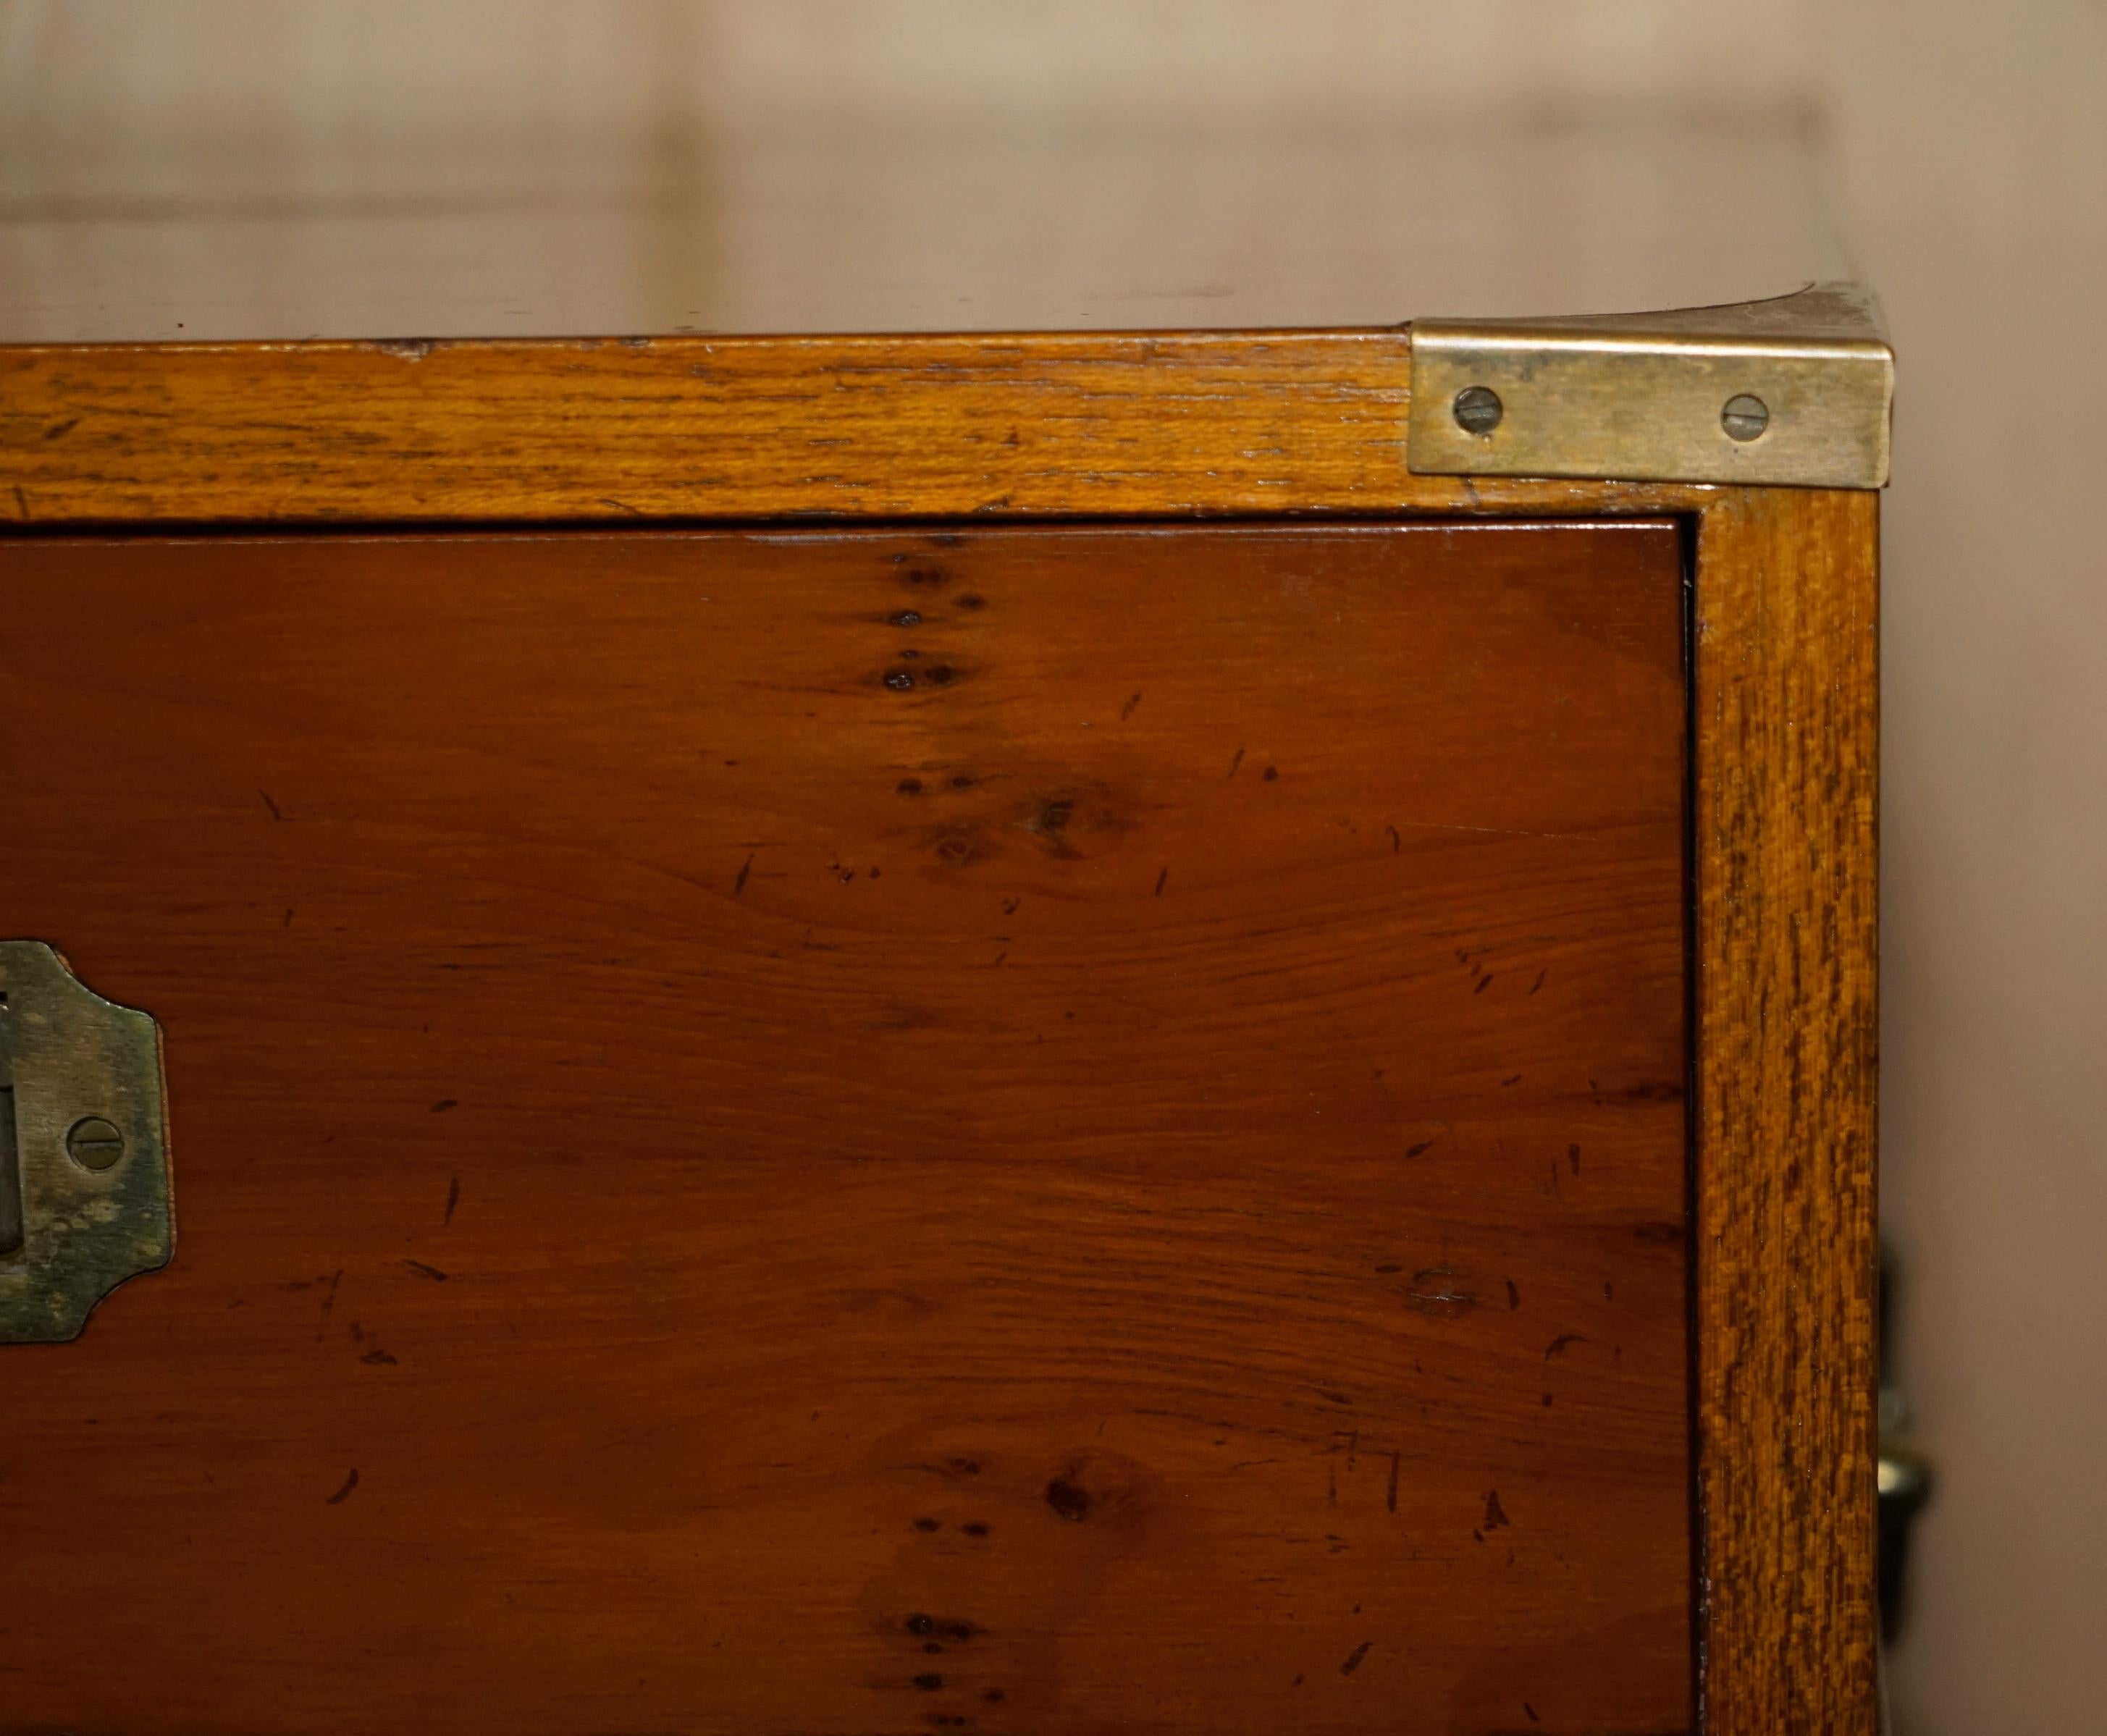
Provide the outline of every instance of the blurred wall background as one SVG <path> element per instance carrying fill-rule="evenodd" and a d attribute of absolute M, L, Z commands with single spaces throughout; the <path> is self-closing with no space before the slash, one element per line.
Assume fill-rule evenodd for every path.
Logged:
<path fill-rule="evenodd" d="M 1941 1480 L 1913 1568 L 1914 1613 L 1894 1663 L 1898 1722 L 1905 1736 L 2096 1729 L 2107 1716 L 2107 1658 L 2096 1636 L 2107 1610 L 2107 1487 L 2095 1474 L 2107 1426 L 2107 1291 L 2094 1278 L 2107 1226 L 2107 621 L 2106 338 L 2097 315 L 2107 291 L 2107 8 L 2091 0 L 2019 0 L 1990 8 L 1942 0 L 1843 0 L 1816 47 L 1839 189 L 1862 253 L 1885 297 L 1901 357 L 1894 475 L 1885 520 L 1883 1215 L 1904 1281 L 1894 1325 L 1901 1373 Z"/>
<path fill-rule="evenodd" d="M 1898 1725 L 1911 1736 L 2098 1728 L 2107 1698 L 2107 1483 L 2091 1474 L 2107 1426 L 2107 1292 L 2091 1269 L 2107 1236 L 2107 7 L 2098 0 L 1478 0 L 1469 7 L 1389 0 L 1104 0 L 999 7 L 964 0 L 0 0 L 0 200 L 28 187 L 164 197 L 207 160 L 227 185 L 283 186 L 290 164 L 310 189 L 350 193 L 379 164 L 430 191 L 502 188 L 519 127 L 555 128 L 576 143 L 577 193 L 591 197 L 606 160 L 658 150 L 677 168 L 694 129 L 718 123 L 823 132 L 859 110 L 900 118 L 981 106 L 1011 116 L 1142 116 L 1233 101 L 1251 123 L 1359 107 L 1415 116 L 1451 144 L 1507 115 L 1769 117 L 1813 138 L 1849 240 L 1884 296 L 1902 359 L 1895 473 L 1886 515 L 1884 1211 L 1903 1277 L 1894 1348 L 1940 1487 L 1920 1532 L 1912 1620 L 1892 1666 Z M 1534 213 L 1547 245 L 1596 218 L 1579 203 Z"/>

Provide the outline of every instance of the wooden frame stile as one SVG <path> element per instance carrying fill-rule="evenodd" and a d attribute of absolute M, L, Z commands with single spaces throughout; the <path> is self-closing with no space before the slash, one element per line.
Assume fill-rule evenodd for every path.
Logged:
<path fill-rule="evenodd" d="M 1298 333 L 0 348 L 0 525 L 18 532 L 99 527 L 427 525 L 1311 516 L 1482 518 L 1679 514 L 1696 526 L 1692 625 L 1693 1168 L 1699 1727 L 1709 1736 L 1871 1736 L 1876 1726 L 1873 1429 L 1876 493 L 1863 491 L 1413 475 L 1404 461 L 1411 358 L 1401 330 Z"/>
<path fill-rule="evenodd" d="M 1694 855 L 1696 884 L 1695 1179 L 1701 1727 L 1710 1736 L 1871 1732 L 1876 1726 L 1874 1511 L 1876 653 L 1878 494 L 1764 488 L 1729 492 L 1700 518 L 1694 642 Z"/>

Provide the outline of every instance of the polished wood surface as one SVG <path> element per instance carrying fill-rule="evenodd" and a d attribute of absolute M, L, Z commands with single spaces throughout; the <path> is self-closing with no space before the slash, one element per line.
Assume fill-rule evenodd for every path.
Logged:
<path fill-rule="evenodd" d="M 1725 1736 L 1875 1730 L 1875 1161 L 1876 1069 L 1878 495 L 1782 489 L 1734 492 L 1704 517 L 1699 532 L 1695 639 L 1697 1302 L 1701 1534 L 1708 1733 Z"/>
<path fill-rule="evenodd" d="M 168 1271 L 119 1291 L 69 1348 L 0 1355 L 11 1600 L 0 1729 L 1221 1731 L 1672 1733 L 1693 1720 L 1687 1243 L 1682 550 L 1674 523 L 97 540 L 3 542 L 7 923 L 61 943 L 89 985 L 159 1015 L 166 1030 L 179 1249 Z M 1787 1200 L 1827 1178 L 1773 1115 L 1733 1147 Z M 1791 1329 L 1772 1308 L 1747 1323 L 1736 1368 L 1755 1378 Z M 1709 619 L 1744 650 L 1769 644 L 1743 585 Z"/>
<path fill-rule="evenodd" d="M 0 348 L 0 522 L 29 527 L 131 521 L 416 521 L 948 516 L 1383 509 L 1411 483 L 1404 464 L 1408 343 L 1395 331 L 1274 336 L 1229 334 L 1131 338 L 676 339 L 577 343 Z"/>
<path fill-rule="evenodd" d="M 158 346 L 0 350 L 0 531 L 123 524 L 746 521 L 757 518 L 1029 519 L 1054 517 L 1305 513 L 1572 514 L 1691 513 L 1730 497 L 1718 487 L 1415 476 L 1405 466 L 1411 358 L 1402 332 L 873 339 L 649 340 L 634 343 Z"/>

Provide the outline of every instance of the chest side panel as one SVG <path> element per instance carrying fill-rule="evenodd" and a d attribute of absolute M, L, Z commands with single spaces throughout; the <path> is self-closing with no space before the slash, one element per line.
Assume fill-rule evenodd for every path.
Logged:
<path fill-rule="evenodd" d="M 911 1731 L 1673 1732 L 1690 1723 L 1683 648 L 1678 533 L 1655 523 L 19 542 L 0 545 L 0 764 L 8 803 L 0 928 L 57 943 L 87 983 L 163 1022 L 179 1242 L 173 1265 L 114 1295 L 70 1347 L 0 1350 L 12 1665 L 0 1729 Z"/>

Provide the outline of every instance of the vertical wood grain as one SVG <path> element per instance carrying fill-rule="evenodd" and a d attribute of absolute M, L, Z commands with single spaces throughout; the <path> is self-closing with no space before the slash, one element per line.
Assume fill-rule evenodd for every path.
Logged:
<path fill-rule="evenodd" d="M 1705 1637 L 1699 1688 L 1708 1736 L 1853 1736 L 1875 1729 L 1873 1506 L 1877 495 L 1770 489 L 1730 495 L 1701 520 L 1696 603 L 1696 1153 L 1700 1580 Z"/>

